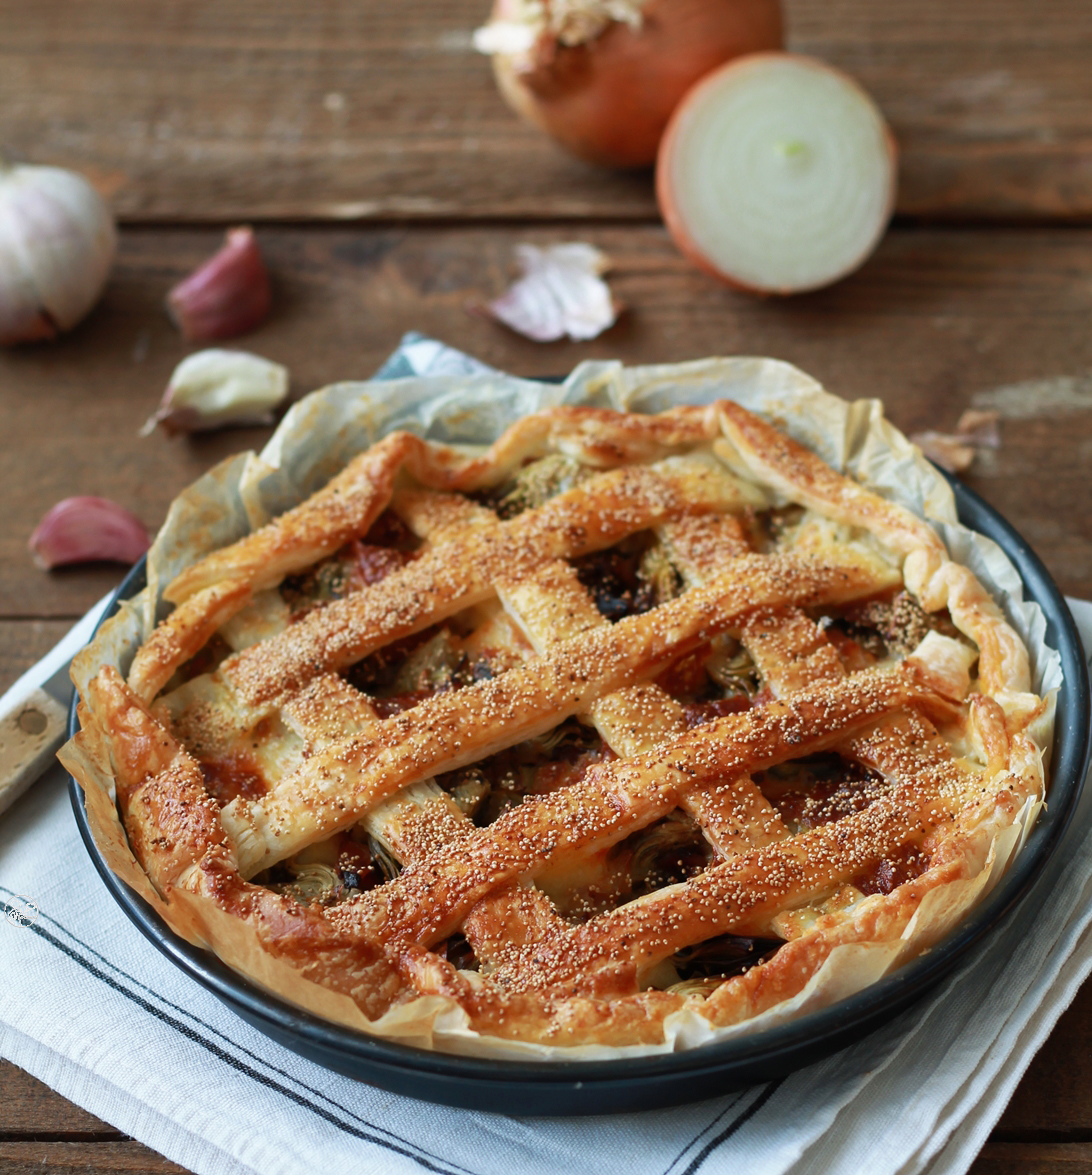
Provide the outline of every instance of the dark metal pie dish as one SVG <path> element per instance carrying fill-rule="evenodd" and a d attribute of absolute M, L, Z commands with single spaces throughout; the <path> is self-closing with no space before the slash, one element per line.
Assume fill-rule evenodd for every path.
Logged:
<path fill-rule="evenodd" d="M 1027 894 L 1057 848 L 1077 805 L 1090 756 L 1089 683 L 1079 635 L 1063 598 L 1043 565 L 1015 530 L 975 493 L 953 482 L 961 522 L 1000 544 L 1023 579 L 1026 596 L 1040 604 L 1047 621 L 1047 643 L 1060 652 L 1064 682 L 1058 696 L 1048 802 L 1015 862 L 995 888 L 941 943 L 871 986 L 830 1007 L 772 1028 L 674 1054 L 602 1061 L 518 1062 L 463 1057 L 397 1045 L 317 1018 L 265 992 L 207 952 L 180 939 L 142 899 L 108 868 L 92 836 L 80 786 L 69 781 L 75 816 L 92 861 L 114 899 L 143 934 L 174 963 L 262 1033 L 286 1047 L 330 1069 L 399 1094 L 451 1105 L 504 1113 L 532 1109 L 535 1115 L 579 1115 L 638 1110 L 695 1101 L 780 1076 L 823 1058 L 893 1018 L 960 964 Z M 141 560 L 119 586 L 106 616 L 145 587 L 145 565 Z M 74 700 L 70 722 L 72 734 L 78 729 Z"/>

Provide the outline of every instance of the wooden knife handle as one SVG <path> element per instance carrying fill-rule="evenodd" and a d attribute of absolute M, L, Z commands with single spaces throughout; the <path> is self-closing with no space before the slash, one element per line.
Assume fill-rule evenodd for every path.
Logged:
<path fill-rule="evenodd" d="M 67 720 L 66 710 L 45 691 L 39 688 L 22 697 L 8 710 L 0 716 L 0 813 L 7 809 L 47 768 L 65 739 Z"/>

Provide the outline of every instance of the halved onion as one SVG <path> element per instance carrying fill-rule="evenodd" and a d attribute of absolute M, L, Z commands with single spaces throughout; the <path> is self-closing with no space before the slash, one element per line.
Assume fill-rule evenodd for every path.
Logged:
<path fill-rule="evenodd" d="M 657 165 L 657 194 L 662 215 L 675 242 L 695 263 L 732 285 L 755 292 L 788 294 L 822 287 L 855 270 L 877 246 L 890 216 L 896 193 L 897 148 L 893 137 L 874 101 L 850 77 L 814 59 L 786 53 L 762 53 L 735 60 L 695 84 L 676 109 L 661 144 Z"/>
<path fill-rule="evenodd" d="M 501 93 L 515 111 L 583 159 L 616 167 L 646 166 L 655 160 L 658 144 L 674 108 L 692 84 L 715 67 L 742 54 L 782 47 L 782 21 L 779 0 L 576 0 L 545 6 L 535 0 L 495 0 L 491 21 L 474 39 L 480 49 L 493 54 L 494 73 Z"/>

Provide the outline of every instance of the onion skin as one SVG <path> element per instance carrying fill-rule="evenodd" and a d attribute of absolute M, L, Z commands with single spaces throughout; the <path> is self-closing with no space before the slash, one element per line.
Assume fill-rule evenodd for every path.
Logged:
<path fill-rule="evenodd" d="M 693 83 L 714 68 L 742 54 L 782 47 L 783 25 L 779 0 L 650 0 L 643 9 L 643 25 L 638 31 L 614 21 L 597 37 L 582 45 L 566 46 L 544 37 L 532 52 L 535 60 L 529 69 L 507 54 L 493 55 L 494 74 L 501 93 L 517 114 L 541 129 L 574 154 L 590 162 L 621 168 L 643 167 L 654 163 L 660 139 L 675 107 Z M 495 0 L 494 20 L 511 19 L 511 0 Z"/>
<path fill-rule="evenodd" d="M 846 264 L 844 268 L 818 286 L 796 287 L 761 287 L 747 282 L 715 265 L 696 244 L 677 208 L 671 181 L 672 159 L 684 110 L 690 102 L 698 98 L 705 85 L 715 82 L 712 74 L 694 85 L 677 107 L 659 146 L 656 170 L 656 195 L 662 217 L 672 239 L 683 255 L 697 267 L 732 288 L 761 297 L 778 295 L 785 296 L 824 287 L 842 279 L 857 269 L 872 252 L 882 237 L 894 208 L 898 183 L 892 182 L 889 189 L 883 225 L 867 249 Z M 817 70 L 824 70 L 863 90 L 852 78 L 816 59 L 787 53 L 758 53 L 739 59 L 739 63 L 754 61 L 767 56 L 771 58 L 788 57 Z M 897 142 L 889 126 L 885 125 L 884 132 L 892 176 L 897 174 L 899 152 Z M 723 73 L 722 69 L 716 71 L 716 77 Z"/>

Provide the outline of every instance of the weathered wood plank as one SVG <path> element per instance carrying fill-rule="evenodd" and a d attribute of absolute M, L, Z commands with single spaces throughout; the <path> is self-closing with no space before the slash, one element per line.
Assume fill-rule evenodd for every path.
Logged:
<path fill-rule="evenodd" d="M 0 0 L 0 145 L 26 159 L 63 163 L 92 173 L 126 219 L 163 221 L 477 217 L 655 218 L 650 176 L 615 174 L 573 161 L 511 115 L 494 91 L 488 63 L 470 47 L 470 34 L 488 13 L 488 0 L 345 0 L 317 5 L 297 0 L 208 0 L 154 7 L 137 0 L 40 1 Z M 856 75 L 884 108 L 904 149 L 899 211 L 916 216 L 997 217 L 1090 217 L 1092 210 L 1092 12 L 1085 0 L 968 0 L 955 7 L 945 0 L 920 0 L 912 6 L 875 4 L 870 0 L 785 0 L 791 47 L 822 56 Z"/>
<path fill-rule="evenodd" d="M 880 396 L 897 424 L 907 430 L 950 427 L 975 396 L 1036 379 L 1047 381 L 1001 399 L 1007 410 L 1030 413 L 1003 425 L 1004 447 L 968 479 L 1018 527 L 1070 593 L 1092 595 L 1092 515 L 1088 510 L 1087 470 L 1092 450 L 1092 339 L 1089 329 L 1092 230 L 896 230 L 861 272 L 829 290 L 791 300 L 760 301 L 721 287 L 683 261 L 659 227 L 581 229 L 615 258 L 614 290 L 631 309 L 613 329 L 591 344 L 533 344 L 465 311 L 467 300 L 503 289 L 515 241 L 566 239 L 559 229 L 436 228 L 268 229 L 259 235 L 275 275 L 277 295 L 274 317 L 239 344 L 289 365 L 298 394 L 331 381 L 367 377 L 411 327 L 451 340 L 497 366 L 530 376 L 567 371 L 582 359 L 619 357 L 632 364 L 678 361 L 719 353 L 768 354 L 797 363 L 844 397 Z M 176 363 L 189 351 L 161 312 L 161 298 L 172 281 L 216 245 L 215 230 L 139 230 L 125 232 L 121 260 L 101 305 L 74 333 L 58 342 L 0 353 L 0 418 L 5 422 L 0 467 L 0 618 L 78 616 L 121 577 L 113 566 L 42 573 L 30 561 L 25 541 L 43 512 L 59 498 L 81 493 L 111 496 L 157 527 L 174 495 L 218 459 L 263 440 L 263 430 L 228 430 L 191 440 L 136 436 Z"/>
<path fill-rule="evenodd" d="M 5 1175 L 40 1175 L 45 1172 L 93 1170 L 101 1175 L 185 1175 L 185 1169 L 171 1162 L 139 1143 L 130 1141 L 86 1143 L 80 1142 L 49 1142 L 16 1141 L 0 1143 L 0 1171 Z"/>
<path fill-rule="evenodd" d="M 93 1135 L 100 1138 L 110 1133 L 119 1139 L 125 1136 L 88 1112 L 74 1105 L 45 1085 L 7 1061 L 0 1061 L 0 1137 L 10 1138 L 15 1135 L 34 1135 L 55 1137 L 59 1135 Z"/>
<path fill-rule="evenodd" d="M 988 1143 L 970 1169 L 969 1175 L 1052 1175 L 1092 1175 L 1092 1146 L 1085 1143 L 1027 1144 L 1000 1143 Z"/>
<path fill-rule="evenodd" d="M 1023 1138 L 1063 1139 L 1069 1134 L 1075 1134 L 1087 1141 L 1092 1131 L 1092 984 L 1085 983 L 1028 1069 L 998 1125 L 995 1135 L 1007 1141 Z M 1092 1148 L 1087 1154 L 1092 1159 Z"/>
<path fill-rule="evenodd" d="M 513 117 L 495 93 L 488 61 L 471 48 L 470 35 L 489 10 L 482 0 L 417 0 L 392 5 L 370 0 L 315 5 L 296 0 L 197 0 L 154 10 L 139 0 L 97 0 L 74 7 L 52 0 L 32 9 L 16 0 L 0 2 L 0 107 L 6 111 L 2 136 L 10 149 L 35 160 L 63 161 L 92 171 L 125 218 L 172 220 L 475 216 L 649 216 L 655 211 L 647 176 L 615 176 L 568 159 Z"/>
<path fill-rule="evenodd" d="M 899 213 L 928 217 L 1087 217 L 1092 211 L 1092 69 L 1092 9 L 1080 0 L 1053 0 L 1048 4 L 1011 0 L 949 4 L 942 0 L 916 0 L 912 5 L 878 4 L 865 0 L 786 0 L 793 47 L 821 57 L 849 71 L 874 95 L 894 129 L 901 151 Z"/>
<path fill-rule="evenodd" d="M 0 695 L 4 692 L 23 672 L 48 652 L 65 634 L 71 626 L 71 620 L 0 620 Z"/>
<path fill-rule="evenodd" d="M 0 1142 L 0 1171 L 7 1175 L 37 1175 L 43 1170 L 93 1170 L 104 1175 L 113 1172 L 129 1175 L 185 1173 L 185 1169 L 172 1163 L 136 1142 L 117 1142 L 92 1144 L 62 1143 Z M 970 1175 L 1025 1175 L 1033 1171 L 1037 1175 L 1089 1175 L 1092 1171 L 1092 1147 L 1081 1144 L 1036 1145 L 988 1144 L 970 1170 Z"/>

